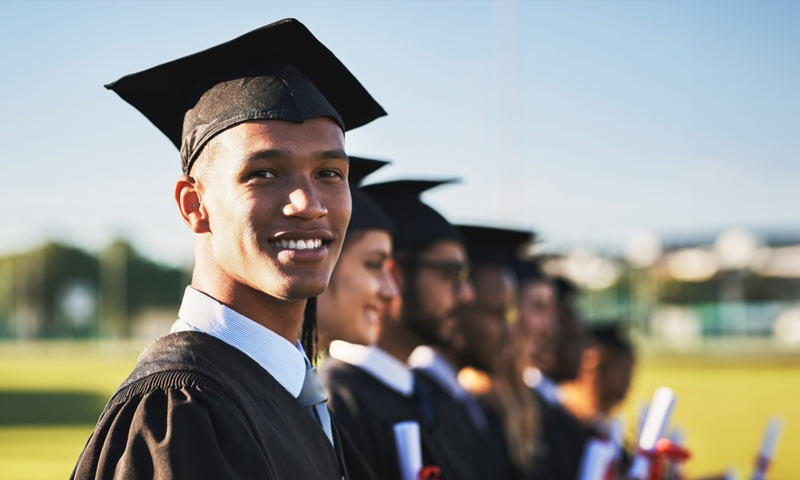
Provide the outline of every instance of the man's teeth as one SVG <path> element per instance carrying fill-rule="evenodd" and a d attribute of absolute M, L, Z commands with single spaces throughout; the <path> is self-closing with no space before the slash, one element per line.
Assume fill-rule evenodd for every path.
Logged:
<path fill-rule="evenodd" d="M 312 239 L 304 240 L 278 240 L 273 243 L 280 248 L 296 250 L 313 249 L 320 248 L 322 244 L 322 239 Z"/>

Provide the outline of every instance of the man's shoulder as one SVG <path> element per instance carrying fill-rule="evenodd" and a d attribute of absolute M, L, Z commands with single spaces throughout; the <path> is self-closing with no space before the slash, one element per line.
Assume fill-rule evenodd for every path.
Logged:
<path fill-rule="evenodd" d="M 132 372 L 119 388 L 118 392 L 137 384 L 136 389 L 177 387 L 181 388 L 192 385 L 192 381 L 205 387 L 213 383 L 233 395 L 239 396 L 244 395 L 270 396 L 283 391 L 278 382 L 265 370 L 248 356 L 236 348 L 208 334 L 194 331 L 184 331 L 169 334 L 157 339 L 142 352 Z"/>

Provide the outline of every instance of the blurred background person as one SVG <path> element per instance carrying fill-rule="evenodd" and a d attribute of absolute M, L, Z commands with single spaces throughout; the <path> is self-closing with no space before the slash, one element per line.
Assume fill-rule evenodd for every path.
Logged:
<path fill-rule="evenodd" d="M 554 363 L 553 349 L 556 319 L 555 292 L 552 282 L 546 277 L 537 260 L 516 260 L 513 265 L 518 287 L 515 309 L 508 314 L 510 323 L 508 340 L 498 357 L 489 392 L 484 403 L 489 413 L 489 418 L 499 423 L 503 436 L 504 444 L 514 478 L 534 478 L 542 469 L 539 465 L 537 456 L 542 430 L 541 407 L 532 394 L 526 378 L 540 376 L 538 368 Z"/>
<path fill-rule="evenodd" d="M 410 363 L 418 373 L 418 380 L 429 385 L 435 410 L 437 425 L 452 442 L 466 464 L 471 463 L 470 472 L 477 478 L 508 478 L 510 474 L 508 457 L 505 451 L 501 425 L 490 420 L 476 398 L 458 383 L 458 371 L 468 366 L 490 375 L 494 373 L 503 347 L 508 338 L 507 321 L 510 313 L 516 311 L 517 280 L 511 266 L 515 252 L 533 237 L 530 232 L 475 226 L 460 226 L 459 230 L 466 245 L 472 267 L 470 276 L 475 292 L 474 300 L 458 309 L 456 325 L 450 341 L 434 346 L 417 347 L 410 358 Z"/>
<path fill-rule="evenodd" d="M 389 162 L 350 156 L 349 180 L 352 193 L 352 213 L 341 252 L 327 289 L 317 297 L 317 308 L 318 350 L 326 355 L 331 341 L 338 339 L 351 343 L 367 345 L 374 343 L 378 336 L 381 316 L 385 314 L 392 299 L 400 294 L 391 270 L 392 256 L 392 238 L 395 228 L 390 218 L 369 195 L 357 188 L 365 176 L 386 165 Z"/>
<path fill-rule="evenodd" d="M 612 415 L 625 399 L 629 390 L 635 367 L 635 355 L 633 347 L 619 323 L 599 322 L 588 329 L 587 342 L 580 356 L 579 371 L 577 379 L 562 383 L 559 387 L 560 398 L 565 408 L 585 427 L 586 441 L 593 437 L 610 440 L 616 444 L 617 471 L 624 472 L 628 470 L 631 456 L 624 448 L 621 428 L 623 424 L 615 425 Z"/>
<path fill-rule="evenodd" d="M 467 279 L 468 268 L 467 255 L 457 230 L 440 214 L 419 199 L 421 193 L 447 182 L 403 180 L 362 187 L 390 216 L 396 228 L 395 245 L 395 269 L 402 300 L 398 313 L 394 307 L 383 317 L 376 345 L 366 346 L 334 341 L 329 350 L 330 356 L 322 367 L 323 380 L 329 388 L 331 407 L 342 426 L 358 447 L 378 478 L 384 479 L 400 478 L 400 467 L 393 429 L 398 422 L 415 421 L 420 425 L 421 444 L 424 464 L 438 466 L 445 478 L 469 478 L 469 472 L 447 438 L 437 429 L 430 411 L 430 395 L 424 387 L 420 388 L 407 364 L 408 357 L 417 346 L 424 344 L 443 344 L 452 335 L 455 311 L 462 304 L 471 301 L 473 293 Z"/>
<path fill-rule="evenodd" d="M 535 448 L 531 478 L 571 479 L 576 477 L 585 442 L 589 435 L 587 428 L 564 407 L 560 397 L 559 384 L 577 378 L 581 353 L 585 342 L 585 336 L 575 301 L 577 290 L 566 278 L 556 277 L 546 282 L 540 279 L 529 283 L 522 293 L 521 312 L 521 322 L 530 329 L 532 351 L 531 362 L 532 368 L 525 369 L 524 380 L 531 388 L 531 393 L 539 408 L 541 425 L 541 431 Z"/>
<path fill-rule="evenodd" d="M 626 335 L 621 331 L 622 327 L 616 323 L 602 323 L 588 329 L 587 343 L 580 356 L 579 371 L 577 379 L 560 384 L 560 397 L 565 408 L 584 424 L 603 434 L 609 434 L 609 424 L 612 413 L 624 400 L 629 390 L 635 367 L 635 356 L 633 347 Z"/>

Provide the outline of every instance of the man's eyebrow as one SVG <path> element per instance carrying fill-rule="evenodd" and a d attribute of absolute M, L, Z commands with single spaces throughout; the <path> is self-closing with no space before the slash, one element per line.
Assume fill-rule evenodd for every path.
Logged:
<path fill-rule="evenodd" d="M 317 156 L 320 159 L 340 159 L 345 160 L 349 162 L 349 158 L 347 154 L 343 150 L 339 149 L 332 150 L 328 150 L 320 152 Z"/>
<path fill-rule="evenodd" d="M 246 162 L 251 162 L 257 160 L 288 160 L 292 158 L 292 153 L 290 150 L 280 149 L 264 149 L 253 152 L 246 157 Z M 350 159 L 342 149 L 333 149 L 314 153 L 313 157 L 318 160 L 339 159 L 348 161 Z"/>

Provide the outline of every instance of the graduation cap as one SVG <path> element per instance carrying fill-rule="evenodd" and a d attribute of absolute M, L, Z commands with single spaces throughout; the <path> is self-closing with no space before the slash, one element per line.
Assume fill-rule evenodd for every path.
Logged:
<path fill-rule="evenodd" d="M 537 260 L 529 259 L 517 259 L 512 262 L 512 268 L 514 271 L 520 284 L 527 282 L 536 282 L 547 279 L 547 277 L 540 264 Z"/>
<path fill-rule="evenodd" d="M 349 156 L 350 162 L 348 180 L 351 188 L 352 204 L 352 212 L 350 222 L 348 226 L 348 232 L 358 229 L 375 229 L 388 231 L 391 235 L 396 233 L 396 228 L 391 218 L 379 205 L 376 201 L 358 187 L 366 176 L 391 163 L 386 161 L 353 156 Z"/>
<path fill-rule="evenodd" d="M 180 151 L 184 174 L 188 173 L 200 150 L 214 135 L 236 124 L 251 120 L 276 119 L 300 123 L 310 118 L 325 117 L 332 119 L 345 131 L 358 127 L 386 114 L 383 109 L 339 60 L 296 19 L 285 19 L 257 29 L 232 40 L 207 49 L 122 78 L 105 86 L 136 108 L 167 136 Z"/>
<path fill-rule="evenodd" d="M 363 183 L 364 178 L 381 168 L 390 164 L 391 162 L 387 161 L 356 156 L 349 155 L 349 168 L 348 181 L 352 189 L 359 187 Z"/>
<path fill-rule="evenodd" d="M 518 257 L 517 253 L 523 245 L 533 241 L 533 232 L 492 227 L 468 225 L 459 225 L 457 227 L 464 241 L 472 265 L 502 265 L 511 266 Z"/>
<path fill-rule="evenodd" d="M 457 229 L 451 224 L 438 212 L 420 200 L 420 195 L 424 192 L 441 185 L 455 183 L 455 179 L 446 180 L 399 180 L 360 187 L 373 198 L 392 219 L 397 229 L 395 237 L 395 244 L 398 249 L 408 248 L 413 249 L 423 248 L 439 240 L 452 240 L 461 241 L 461 237 Z"/>
<path fill-rule="evenodd" d="M 622 325 L 617 322 L 604 322 L 606 323 L 594 324 L 588 328 L 588 332 L 592 340 L 602 346 L 614 350 L 630 354 L 633 354 L 633 347 L 627 336 L 623 331 Z"/>

